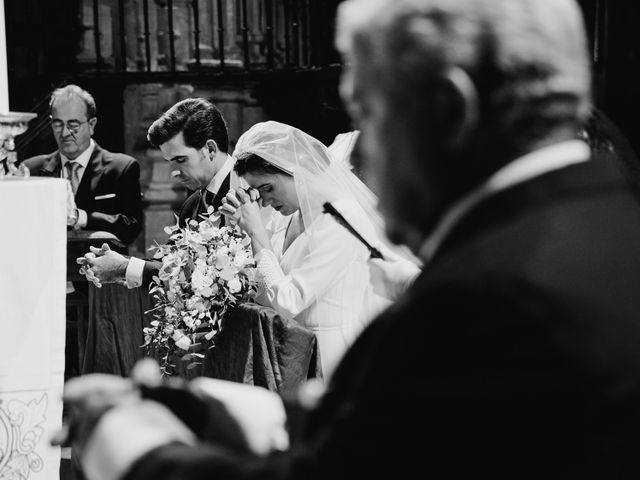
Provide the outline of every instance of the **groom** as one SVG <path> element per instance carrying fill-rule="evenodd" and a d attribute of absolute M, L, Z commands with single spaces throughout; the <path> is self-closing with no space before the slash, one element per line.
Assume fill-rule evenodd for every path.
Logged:
<path fill-rule="evenodd" d="M 175 166 L 172 176 L 178 180 L 189 189 L 194 191 L 181 206 L 178 216 L 179 225 L 184 226 L 189 220 L 196 219 L 211 206 L 216 209 L 220 206 L 222 200 L 230 188 L 238 188 L 240 181 L 233 171 L 233 159 L 228 153 L 229 140 L 227 125 L 217 107 L 207 100 L 200 98 L 188 98 L 175 104 L 150 126 L 147 137 L 150 143 L 160 149 L 164 158 Z M 104 245 L 101 249 L 92 248 L 90 252 L 76 260 L 82 266 L 80 270 L 88 279 L 98 286 L 104 283 L 123 283 L 132 288 L 149 285 L 153 276 L 157 274 L 162 262 L 123 256 Z M 220 221 L 225 222 L 222 216 Z"/>

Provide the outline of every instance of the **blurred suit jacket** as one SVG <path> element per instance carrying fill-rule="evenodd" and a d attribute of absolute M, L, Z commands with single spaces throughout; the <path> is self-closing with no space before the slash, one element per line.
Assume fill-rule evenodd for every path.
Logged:
<path fill-rule="evenodd" d="M 113 233 L 126 245 L 132 243 L 140 233 L 142 225 L 142 204 L 140 180 L 140 166 L 136 159 L 128 155 L 110 152 L 101 148 L 97 143 L 74 196 L 77 207 L 86 211 L 88 216 L 86 229 Z M 46 155 L 41 155 L 25 159 L 22 163 L 29 168 L 32 175 L 60 178 L 62 165 L 59 150 Z"/>
<path fill-rule="evenodd" d="M 209 479 L 222 475 L 227 479 L 249 478 L 296 479 L 412 478 L 438 471 L 436 478 L 466 478 L 488 472 L 494 478 L 637 478 L 640 473 L 640 336 L 640 210 L 613 162 L 595 159 L 556 170 L 512 187 L 484 200 L 463 218 L 407 293 L 368 326 L 344 357 L 318 407 L 304 417 L 304 427 L 288 453 L 248 460 L 242 453 L 216 449 L 206 445 L 195 448 L 175 445 L 158 448 L 137 461 L 126 480 Z"/>

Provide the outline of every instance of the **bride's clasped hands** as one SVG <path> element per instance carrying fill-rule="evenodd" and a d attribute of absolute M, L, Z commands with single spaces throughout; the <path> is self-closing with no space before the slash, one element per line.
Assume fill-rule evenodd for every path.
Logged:
<path fill-rule="evenodd" d="M 252 241 L 252 246 L 255 254 L 262 248 L 269 248 L 270 242 L 268 234 L 265 227 L 261 213 L 260 196 L 259 191 L 253 187 L 248 189 L 230 190 L 223 199 L 219 211 L 226 217 L 228 222 L 239 225 L 249 236 Z"/>

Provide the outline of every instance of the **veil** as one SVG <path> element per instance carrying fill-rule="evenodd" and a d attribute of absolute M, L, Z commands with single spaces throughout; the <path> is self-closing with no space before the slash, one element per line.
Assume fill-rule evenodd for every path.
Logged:
<path fill-rule="evenodd" d="M 353 169 L 353 165 L 351 161 L 351 154 L 354 149 L 356 141 L 360 133 L 358 129 L 353 131 L 337 134 L 333 142 L 327 148 L 336 161 L 344 162 L 351 169 Z"/>
<path fill-rule="evenodd" d="M 392 244 L 386 236 L 383 219 L 377 208 L 377 197 L 351 170 L 349 158 L 359 131 L 355 131 L 338 135 L 335 142 L 329 147 L 310 135 L 292 126 L 274 121 L 267 121 L 255 124 L 238 139 L 233 155 L 236 156 L 242 153 L 254 153 L 278 168 L 293 175 L 302 219 L 305 229 L 311 225 L 318 216 L 324 214 L 323 203 L 330 202 L 342 213 L 335 202 L 344 199 L 350 199 L 356 202 L 364 214 L 362 218 L 350 218 L 345 215 L 347 221 L 373 246 L 383 245 L 388 250 L 405 259 L 416 263 L 420 263 L 407 248 Z"/>

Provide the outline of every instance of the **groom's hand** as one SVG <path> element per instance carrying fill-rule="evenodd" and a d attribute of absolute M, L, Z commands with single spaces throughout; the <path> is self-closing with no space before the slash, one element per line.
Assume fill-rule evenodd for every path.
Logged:
<path fill-rule="evenodd" d="M 125 284 L 126 269 L 128 264 L 128 258 L 121 254 L 110 249 L 108 244 L 104 243 L 100 248 L 90 247 L 90 252 L 86 253 L 83 257 L 77 257 L 76 262 L 81 265 L 80 269 L 80 273 L 86 276 L 87 280 L 90 281 L 99 288 L 105 283 L 114 283 Z"/>

